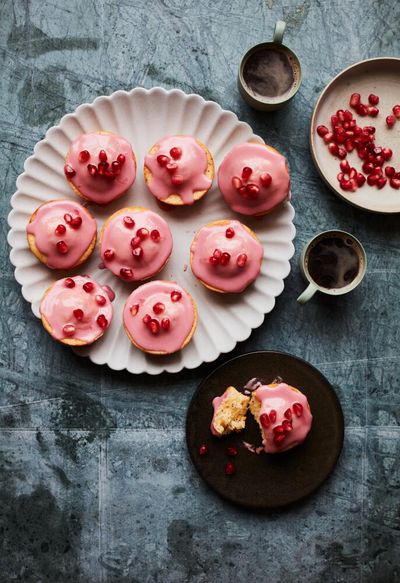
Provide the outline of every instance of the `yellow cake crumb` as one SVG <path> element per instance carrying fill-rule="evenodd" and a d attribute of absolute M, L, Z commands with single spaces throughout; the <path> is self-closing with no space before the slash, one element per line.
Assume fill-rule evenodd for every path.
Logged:
<path fill-rule="evenodd" d="M 239 432 L 244 429 L 246 421 L 246 415 L 250 399 L 249 397 L 244 395 L 238 391 L 232 386 L 231 386 L 226 389 L 224 398 L 217 409 L 213 419 L 213 426 L 216 433 L 221 436 L 234 432 Z"/>

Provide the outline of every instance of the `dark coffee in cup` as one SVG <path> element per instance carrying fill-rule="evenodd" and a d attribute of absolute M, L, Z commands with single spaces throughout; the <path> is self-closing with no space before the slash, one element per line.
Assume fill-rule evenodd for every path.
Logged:
<path fill-rule="evenodd" d="M 310 247 L 306 260 L 306 265 L 309 274 L 313 281 L 319 286 L 328 289 L 338 289 L 343 288 L 349 285 L 354 281 L 358 274 L 363 260 L 362 256 L 354 240 L 347 237 L 344 235 L 337 234 L 331 235 L 323 236 L 315 241 Z"/>
<path fill-rule="evenodd" d="M 291 91 L 299 82 L 300 74 L 296 62 L 286 50 L 271 46 L 271 48 L 263 48 L 252 53 L 245 62 L 243 68 L 243 78 L 249 90 L 253 93 L 256 98 L 268 101 L 280 98 Z"/>

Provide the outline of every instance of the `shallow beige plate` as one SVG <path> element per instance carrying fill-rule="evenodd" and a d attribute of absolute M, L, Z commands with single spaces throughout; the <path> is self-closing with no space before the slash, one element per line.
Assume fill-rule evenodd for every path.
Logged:
<path fill-rule="evenodd" d="M 400 58 L 376 58 L 357 63 L 346 69 L 331 81 L 322 92 L 315 106 L 311 122 L 310 135 L 310 144 L 312 156 L 318 170 L 322 177 L 334 192 L 346 201 L 358 207 L 377 213 L 400 213 L 400 190 L 395 190 L 387 184 L 383 189 L 379 190 L 366 184 L 354 193 L 341 190 L 337 178 L 339 171 L 339 159 L 335 158 L 330 154 L 324 141 L 316 133 L 316 127 L 321 124 L 326 125 L 330 129 L 330 117 L 339 109 L 350 109 L 355 116 L 361 126 L 371 125 L 376 127 L 376 145 L 390 147 L 393 151 L 393 156 L 389 163 L 400 172 L 400 119 L 391 130 L 387 128 L 385 120 L 387 115 L 391 114 L 393 105 L 400 103 Z M 368 94 L 373 93 L 379 96 L 380 100 L 378 106 L 380 113 L 375 119 L 369 116 L 359 117 L 349 106 L 349 97 L 354 92 L 361 93 L 362 103 L 368 103 Z M 362 162 L 355 151 L 346 156 L 351 165 L 361 171 Z"/>

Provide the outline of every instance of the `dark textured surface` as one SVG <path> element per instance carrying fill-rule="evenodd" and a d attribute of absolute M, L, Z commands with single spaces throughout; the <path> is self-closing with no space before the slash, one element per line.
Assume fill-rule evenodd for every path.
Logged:
<path fill-rule="evenodd" d="M 80 1 L 76 0 L 0 0 L 0 108 L 1 244 L 0 461 L 0 580 L 37 582 L 222 583 L 236 581 L 378 582 L 400 580 L 400 514 L 399 363 L 400 237 L 397 217 L 373 216 L 347 206 L 328 191 L 313 168 L 308 148 L 308 128 L 312 108 L 322 87 L 345 66 L 365 57 L 399 54 L 400 4 L 389 0 L 328 0 L 231 0 Z M 174 376 L 136 377 L 98 367 L 50 341 L 21 295 L 8 258 L 6 215 L 16 179 L 36 141 L 67 112 L 97 96 L 139 85 L 177 87 L 216 101 L 252 125 L 255 131 L 288 157 L 292 175 L 297 234 L 293 268 L 273 313 L 233 354 L 256 349 L 279 349 L 299 355 L 318 367 L 335 386 L 343 406 L 346 425 L 345 446 L 334 475 L 312 498 L 295 508 L 265 516 L 238 511 L 212 494 L 203 484 L 188 459 L 183 436 L 186 407 L 197 384 L 216 364 Z M 299 94 L 287 108 L 273 114 L 252 113 L 240 100 L 234 81 L 240 57 L 251 45 L 271 38 L 274 20 L 283 17 L 289 23 L 285 41 L 302 59 L 304 78 Z M 318 296 L 301 309 L 294 300 L 304 286 L 296 261 L 303 244 L 319 230 L 335 227 L 353 232 L 365 245 L 370 265 L 365 280 L 352 294 L 338 299 Z"/>

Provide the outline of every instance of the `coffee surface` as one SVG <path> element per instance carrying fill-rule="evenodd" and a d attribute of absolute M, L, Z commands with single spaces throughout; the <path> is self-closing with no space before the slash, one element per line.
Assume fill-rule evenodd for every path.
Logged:
<path fill-rule="evenodd" d="M 278 97 L 288 92 L 295 82 L 295 76 L 293 68 L 288 56 L 283 52 L 272 49 L 261 49 L 250 56 L 245 63 L 243 71 L 243 77 L 245 82 L 254 93 L 262 97 L 273 98 Z"/>
<path fill-rule="evenodd" d="M 359 256 L 354 248 L 354 243 L 349 239 L 334 236 L 321 239 L 310 249 L 308 259 L 308 271 L 313 280 L 320 286 L 329 289 L 342 288 L 350 284 L 355 278 L 359 272 L 360 264 Z"/>

